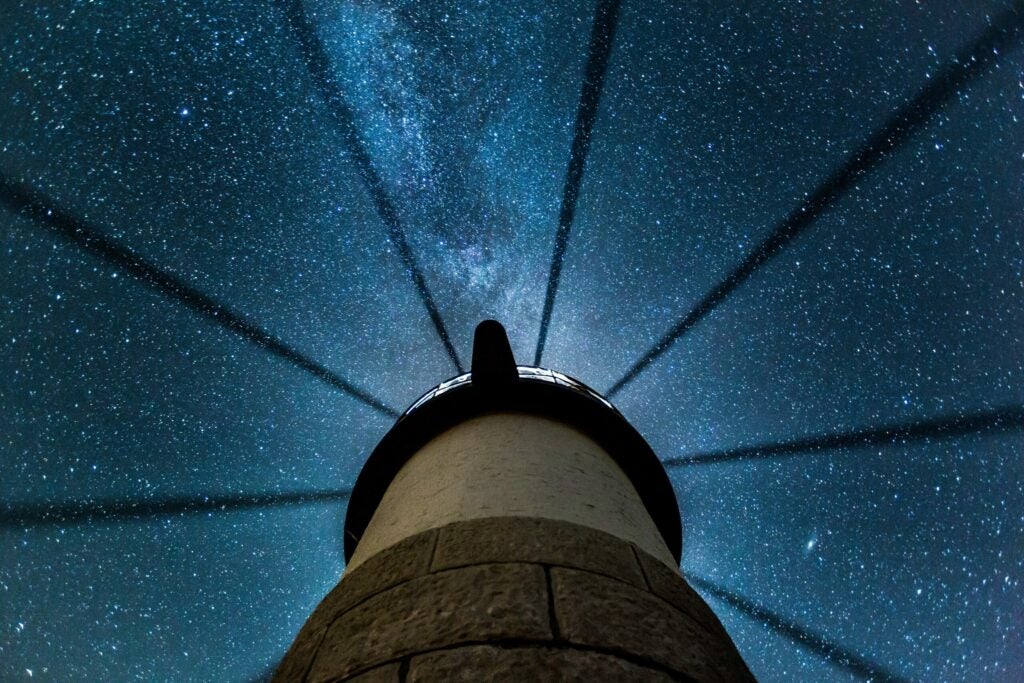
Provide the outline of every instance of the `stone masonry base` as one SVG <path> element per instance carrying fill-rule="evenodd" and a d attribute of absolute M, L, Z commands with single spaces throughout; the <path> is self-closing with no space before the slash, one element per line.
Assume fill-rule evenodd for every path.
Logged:
<path fill-rule="evenodd" d="M 578 525 L 537 518 L 501 517 L 455 523 L 412 536 L 370 558 L 351 572 L 326 596 L 302 628 L 275 675 L 274 682 L 333 682 L 384 683 L 440 681 L 754 681 L 752 676 L 716 616 L 677 571 L 615 536 Z"/>

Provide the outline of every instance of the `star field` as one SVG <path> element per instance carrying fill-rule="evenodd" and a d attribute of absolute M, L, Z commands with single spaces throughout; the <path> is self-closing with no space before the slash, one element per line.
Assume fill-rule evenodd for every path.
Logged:
<path fill-rule="evenodd" d="M 397 411 L 455 371 L 377 200 L 386 195 L 459 356 L 467 362 L 474 325 L 491 316 L 504 323 L 520 364 L 534 356 L 594 16 L 594 3 L 306 0 L 303 6 L 350 119 L 339 119 L 282 2 L 109 3 L 65 0 L 0 7 L 0 172 Z M 663 459 L 942 418 L 964 417 L 1024 405 L 1024 49 L 1017 40 L 775 256 L 612 398 Z M 625 0 L 620 8 L 542 362 L 605 392 L 892 114 L 937 76 L 1011 2 L 856 3 L 768 2 L 745 8 L 726 3 Z M 80 248 L 28 214 L 0 208 L 0 408 L 0 512 L 116 501 L 196 500 L 345 490 L 393 419 L 140 281 L 128 268 Z M 684 519 L 683 567 L 910 680 L 1015 681 L 1024 669 L 1024 433 L 1016 428 L 669 468 Z M 341 501 L 35 522 L 0 520 L 0 680 L 258 680 L 273 668 L 310 612 L 341 574 Z M 856 680 L 852 675 L 709 594 L 708 598 L 759 681 Z M 381 182 L 375 196 L 353 150 L 353 130 Z"/>

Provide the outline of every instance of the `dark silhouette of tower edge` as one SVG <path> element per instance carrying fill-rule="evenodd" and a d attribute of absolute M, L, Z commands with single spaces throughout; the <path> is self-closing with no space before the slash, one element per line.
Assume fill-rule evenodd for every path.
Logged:
<path fill-rule="evenodd" d="M 274 681 L 563 681 L 753 681 L 752 676 L 717 617 L 680 575 L 681 527 L 675 495 L 664 469 L 644 439 L 607 400 L 573 378 L 541 368 L 516 366 L 504 329 L 496 321 L 484 321 L 476 329 L 471 372 L 438 385 L 408 408 L 372 453 L 353 488 L 344 527 L 345 574 L 305 623 L 274 676 Z"/>

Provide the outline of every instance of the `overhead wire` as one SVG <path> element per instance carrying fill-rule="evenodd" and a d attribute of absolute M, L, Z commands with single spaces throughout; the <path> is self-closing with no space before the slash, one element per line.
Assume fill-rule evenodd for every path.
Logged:
<path fill-rule="evenodd" d="M 761 267 L 802 234 L 862 178 L 881 163 L 891 151 L 906 143 L 912 135 L 926 125 L 932 116 L 972 81 L 997 62 L 999 56 L 1019 38 L 1024 26 L 1024 3 L 1018 1 L 1009 9 L 997 16 L 982 34 L 943 68 L 912 98 L 902 106 L 797 207 L 733 270 L 677 322 L 614 383 L 606 393 L 610 399 L 636 378 L 701 320 L 723 302 Z"/>
<path fill-rule="evenodd" d="M 783 617 L 771 610 L 736 592 L 692 572 L 682 571 L 690 584 L 702 591 L 724 602 L 746 616 L 767 626 L 774 632 L 843 669 L 868 681 L 891 683 L 901 683 L 907 679 L 891 671 L 887 668 L 789 619 Z"/>
<path fill-rule="evenodd" d="M 394 246 L 414 286 L 451 361 L 461 375 L 464 369 L 450 335 L 410 244 L 394 203 L 387 191 L 383 180 L 374 166 L 369 152 L 356 124 L 356 118 L 332 72 L 328 55 L 312 22 L 307 14 L 302 0 L 279 0 L 289 26 L 297 39 L 304 64 L 340 131 L 346 150 L 371 198 L 378 215 L 387 229 L 390 240 Z"/>
<path fill-rule="evenodd" d="M 184 497 L 150 500 L 128 500 L 84 501 L 60 504 L 8 505 L 0 508 L 0 527 L 21 528 L 45 525 L 67 525 L 91 522 L 113 521 L 118 522 L 193 514 L 236 511 L 347 501 L 351 492 L 350 488 L 331 491 L 219 495 L 211 496 Z"/>
<path fill-rule="evenodd" d="M 569 160 L 563 191 L 559 216 L 534 359 L 535 367 L 541 364 L 560 279 L 564 259 L 574 219 L 592 134 L 614 39 L 621 0 L 599 0 L 596 6 L 583 82 L 581 90 Z"/>
<path fill-rule="evenodd" d="M 1004 408 L 964 415 L 949 416 L 851 431 L 837 432 L 774 443 L 725 449 L 665 459 L 662 464 L 667 468 L 671 468 L 750 460 L 772 459 L 800 455 L 830 452 L 840 449 L 855 448 L 877 445 L 902 445 L 939 439 L 1024 428 L 1024 406 L 1013 406 Z"/>
<path fill-rule="evenodd" d="M 400 413 L 371 394 L 306 356 L 178 277 L 160 269 L 129 249 L 118 244 L 104 235 L 103 231 L 66 211 L 39 193 L 26 186 L 0 174 L 0 203 L 15 213 L 22 215 L 91 254 L 134 277 L 166 297 L 177 301 L 195 313 L 213 322 L 301 369 L 335 389 L 343 392 L 385 416 L 395 418 Z"/>

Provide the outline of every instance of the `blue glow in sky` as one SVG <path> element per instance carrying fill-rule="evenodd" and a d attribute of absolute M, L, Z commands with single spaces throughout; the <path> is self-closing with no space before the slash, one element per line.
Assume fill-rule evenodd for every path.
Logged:
<path fill-rule="evenodd" d="M 0 174 L 31 186 L 105 234 L 400 411 L 437 382 L 456 374 L 279 2 L 8 2 L 0 12 Z M 892 113 L 923 87 L 1008 2 L 824 3 L 626 2 L 622 4 L 543 362 L 604 392 Z M 1024 404 L 1024 50 L 1016 46 L 958 96 L 614 399 L 662 459 Z M 3 209 L 0 239 L 0 497 L 6 507 L 336 490 L 348 487 L 391 419 L 150 289 L 27 218 Z M 1015 680 L 1024 666 L 1024 443 L 1019 429 L 997 433 L 670 469 L 684 520 L 684 566 L 915 680 Z M 469 359 L 473 326 L 491 316 L 505 324 L 519 363 L 532 361 L 594 13 L 593 3 L 310 1 L 305 5 L 358 131 L 461 358 Z M 0 679 L 254 680 L 278 661 L 307 615 L 340 576 L 342 503 L 326 503 L 0 528 Z M 849 675 L 711 599 L 760 680 L 847 680 Z"/>

